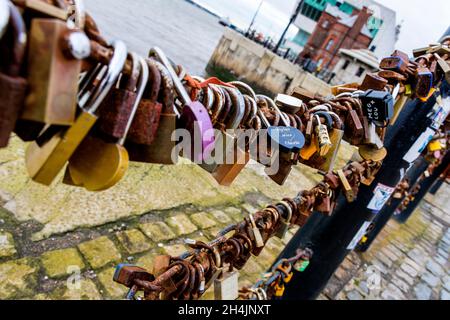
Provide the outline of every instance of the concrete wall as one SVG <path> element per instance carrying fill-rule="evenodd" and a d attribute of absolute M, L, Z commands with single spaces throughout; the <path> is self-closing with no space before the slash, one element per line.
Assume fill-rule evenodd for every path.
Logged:
<path fill-rule="evenodd" d="M 302 86 L 314 92 L 329 96 L 330 92 L 329 86 L 324 82 L 316 78 L 290 62 L 281 58 L 258 44 L 244 37 L 238 33 L 230 29 L 226 29 L 208 64 L 207 69 L 209 73 L 214 74 L 219 70 L 227 70 L 241 80 L 245 81 L 264 93 L 269 93 L 273 95 L 279 93 L 290 93 L 295 87 Z"/>

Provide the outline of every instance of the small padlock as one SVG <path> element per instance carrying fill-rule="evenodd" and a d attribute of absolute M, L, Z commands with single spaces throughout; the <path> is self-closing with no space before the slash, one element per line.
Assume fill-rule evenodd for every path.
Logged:
<path fill-rule="evenodd" d="M 261 232 L 257 226 L 254 218 L 252 214 L 249 214 L 249 220 L 251 225 L 250 225 L 252 232 L 253 237 L 255 242 L 256 248 L 263 248 L 265 243 L 261 234 Z"/>
<path fill-rule="evenodd" d="M 415 82 L 413 86 L 417 97 L 423 99 L 428 99 L 430 95 L 430 93 L 433 88 L 433 84 L 434 78 L 433 74 L 428 68 L 419 66 L 417 69 L 415 76 Z"/>
<path fill-rule="evenodd" d="M 113 280 L 114 281 L 127 287 L 132 288 L 135 284 L 135 280 L 150 281 L 150 282 L 155 280 L 154 276 L 148 272 L 144 269 L 133 265 L 125 264 L 119 264 L 116 268 L 114 273 Z"/>
<path fill-rule="evenodd" d="M 377 74 L 375 73 L 368 73 L 365 77 L 362 83 L 359 88 L 360 90 L 365 91 L 370 89 L 382 91 L 386 86 L 388 83 L 388 81 Z"/>
<path fill-rule="evenodd" d="M 337 114 L 333 112 L 327 112 L 333 119 L 333 128 L 330 130 L 329 135 L 330 141 L 332 145 L 330 149 L 325 157 L 325 162 L 318 164 L 317 169 L 324 172 L 328 172 L 333 171 L 336 161 L 340 148 L 342 140 L 344 136 L 345 125 Z"/>
<path fill-rule="evenodd" d="M 238 272 L 234 271 L 235 272 L 223 272 L 219 278 L 214 281 L 214 294 L 215 300 L 222 300 L 229 301 L 238 299 L 239 295 L 238 288 L 238 280 L 239 276 Z"/>
<path fill-rule="evenodd" d="M 402 52 L 398 50 L 396 50 L 393 54 L 392 56 L 382 59 L 380 66 L 381 69 L 390 70 L 403 74 L 405 73 L 408 67 L 409 62 L 409 58 L 407 54 Z"/>
<path fill-rule="evenodd" d="M 130 76 L 126 76 L 122 73 L 117 85 L 112 90 L 99 108 L 98 112 L 99 116 L 99 119 L 96 126 L 101 132 L 114 139 L 119 139 L 124 136 L 126 125 L 132 112 L 132 108 L 136 99 L 136 86 L 139 78 L 140 70 L 140 63 L 131 58 L 131 53 L 129 53 L 127 59 L 131 61 L 132 69 Z"/>
<path fill-rule="evenodd" d="M 278 229 L 275 234 L 276 237 L 283 240 L 289 230 L 290 224 L 293 216 L 293 212 L 291 206 L 286 202 L 283 201 L 279 203 L 278 202 L 277 206 L 281 206 L 285 209 L 287 213 L 286 218 L 282 215 L 281 214 L 280 225 Z"/>
<path fill-rule="evenodd" d="M 140 103 L 129 132 L 127 139 L 134 143 L 148 146 L 152 144 L 155 138 L 158 128 L 162 110 L 163 107 L 161 103 L 157 101 L 159 93 L 161 89 L 161 74 L 155 65 L 148 60 L 147 61 L 150 72 L 148 86 Z"/>
<path fill-rule="evenodd" d="M 81 68 L 82 60 L 90 55 L 90 41 L 82 31 L 69 28 L 66 22 L 53 19 L 44 19 L 36 18 L 31 21 L 30 40 L 28 54 L 28 67 L 27 71 L 29 84 L 29 91 L 21 117 L 22 119 L 56 125 L 70 125 L 74 123 L 76 115 L 78 84 Z"/>
<path fill-rule="evenodd" d="M 4 18 L 10 18 L 6 22 L 7 26 L 5 35 L 0 38 L 0 148 L 7 147 L 11 133 L 15 129 L 16 122 L 23 107 L 27 88 L 27 80 L 21 76 L 25 53 L 27 36 L 25 24 L 17 8 L 8 1 L 9 5 L 4 3 L 2 9 L 8 10 L 9 14 Z"/>
<path fill-rule="evenodd" d="M 394 114 L 394 100 L 392 96 L 389 92 L 384 91 L 368 90 L 363 94 L 359 96 L 363 106 L 364 115 L 372 122 L 380 123 L 384 123 L 392 118 Z"/>
<path fill-rule="evenodd" d="M 129 141 L 126 146 L 130 156 L 130 160 L 135 162 L 150 163 L 169 165 L 178 164 L 178 152 L 176 152 L 176 142 L 173 136 L 176 130 L 176 125 L 179 114 L 174 105 L 174 101 L 173 82 L 169 73 L 165 67 L 159 62 L 151 59 L 147 61 L 154 65 L 159 71 L 161 75 L 161 91 L 159 95 L 163 106 L 160 117 L 158 127 L 155 138 L 151 145 L 136 144 Z"/>

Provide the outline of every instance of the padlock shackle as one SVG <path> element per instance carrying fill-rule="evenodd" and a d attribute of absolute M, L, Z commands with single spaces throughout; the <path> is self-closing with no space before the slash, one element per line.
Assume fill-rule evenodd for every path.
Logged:
<path fill-rule="evenodd" d="M 109 93 L 112 88 L 116 83 L 123 68 L 126 62 L 127 56 L 127 48 L 124 42 L 119 40 L 115 40 L 112 45 L 114 49 L 114 52 L 109 64 L 107 72 L 100 84 L 96 89 L 93 95 L 89 100 L 88 104 L 86 111 L 91 113 L 95 113 Z"/>
<path fill-rule="evenodd" d="M 192 103 L 192 101 L 189 95 L 185 89 L 182 83 L 169 60 L 163 51 L 159 47 L 155 47 L 150 50 L 149 55 L 154 57 L 162 63 L 167 70 L 171 77 L 173 82 L 174 88 L 179 100 L 185 105 Z"/>
<path fill-rule="evenodd" d="M 132 109 L 131 113 L 128 120 L 125 128 L 124 135 L 119 141 L 119 145 L 124 145 L 126 139 L 129 131 L 131 127 L 143 95 L 149 78 L 149 71 L 148 66 L 146 62 L 143 58 L 137 56 L 137 54 L 131 51 L 132 58 L 134 64 L 140 65 L 140 73 L 137 85 L 137 89 L 136 96 Z"/>
<path fill-rule="evenodd" d="M 18 76 L 20 75 L 26 52 L 27 40 L 27 32 L 25 24 L 21 14 L 16 6 L 9 2 L 9 9 L 10 13 L 9 18 L 9 24 L 12 28 L 14 37 L 14 41 L 12 53 L 12 60 L 9 64 L 7 73 L 11 76 Z"/>

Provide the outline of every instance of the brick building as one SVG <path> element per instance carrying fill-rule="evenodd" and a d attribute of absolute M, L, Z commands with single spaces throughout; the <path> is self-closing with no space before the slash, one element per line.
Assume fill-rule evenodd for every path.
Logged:
<path fill-rule="evenodd" d="M 339 53 L 340 49 L 368 49 L 373 39 L 371 32 L 366 25 L 372 13 L 364 6 L 360 11 L 354 11 L 352 15 L 349 15 L 332 6 L 327 6 L 320 18 L 312 35 L 307 42 L 303 51 L 299 56 L 299 61 L 311 61 L 321 69 L 325 69 L 330 70 L 334 69 L 340 58 Z"/>

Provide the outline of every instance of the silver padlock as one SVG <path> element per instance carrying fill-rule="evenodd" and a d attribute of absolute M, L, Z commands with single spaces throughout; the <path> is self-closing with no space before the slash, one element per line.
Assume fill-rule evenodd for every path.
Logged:
<path fill-rule="evenodd" d="M 286 209 L 287 213 L 287 217 L 285 218 L 282 216 L 280 216 L 280 226 L 277 230 L 275 236 L 282 240 L 283 239 L 284 239 L 286 235 L 289 230 L 291 219 L 292 221 L 293 212 L 291 207 L 287 202 L 281 201 L 275 206 L 282 206 Z"/>
<path fill-rule="evenodd" d="M 233 300 L 237 300 L 239 296 L 238 285 L 238 279 L 239 277 L 238 272 L 234 271 L 232 272 L 223 272 L 221 277 L 214 281 L 214 294 L 215 300 L 224 300 L 228 301 Z"/>

